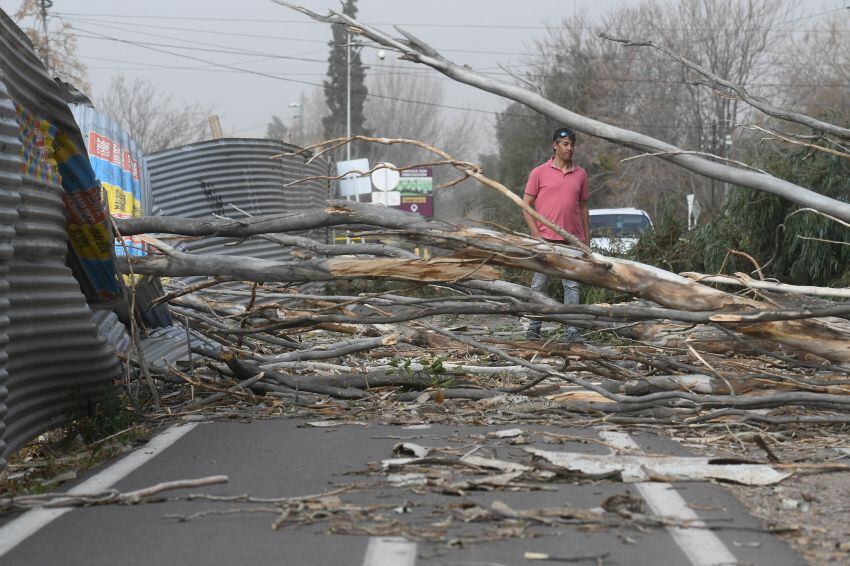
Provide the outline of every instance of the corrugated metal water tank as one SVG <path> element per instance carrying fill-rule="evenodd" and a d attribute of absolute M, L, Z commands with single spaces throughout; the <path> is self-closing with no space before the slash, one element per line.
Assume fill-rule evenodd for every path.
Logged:
<path fill-rule="evenodd" d="M 275 140 L 234 138 L 204 141 L 152 154 L 146 158 L 151 192 L 155 205 L 164 215 L 197 218 L 209 218 L 215 215 L 233 218 L 245 218 L 246 213 L 252 216 L 298 212 L 324 206 L 329 196 L 329 181 L 313 180 L 290 187 L 284 186 L 290 182 L 312 176 L 328 176 L 331 164 L 325 159 L 319 158 L 308 164 L 303 157 L 272 158 L 277 155 L 300 148 Z M 288 250 L 274 243 L 257 239 L 247 240 L 233 247 L 234 239 L 213 238 L 186 243 L 186 249 L 192 253 L 237 255 L 276 260 L 290 259 Z M 327 230 L 321 229 L 302 234 L 317 240 L 326 241 Z"/>
<path fill-rule="evenodd" d="M 1 461 L 37 434 L 63 423 L 76 401 L 94 393 L 120 375 L 118 357 L 97 333 L 79 282 L 65 262 L 68 242 L 64 199 L 69 197 L 66 184 L 94 177 L 70 149 L 82 146 L 82 138 L 58 86 L 45 72 L 25 36 L 6 15 L 0 11 L 0 183 L 0 354 L 6 356 L 5 367 L 6 385 L 5 414 L 0 414 L 3 424 Z M 115 275 L 112 263 L 84 260 L 104 285 Z M 46 149 L 54 138 L 65 153 L 52 156 Z M 66 167 L 60 180 L 57 167 Z"/>

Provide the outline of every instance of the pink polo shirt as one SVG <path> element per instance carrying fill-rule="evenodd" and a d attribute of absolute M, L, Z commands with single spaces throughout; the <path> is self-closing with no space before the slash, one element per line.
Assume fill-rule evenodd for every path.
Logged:
<path fill-rule="evenodd" d="M 567 231 L 583 239 L 584 233 L 579 202 L 589 200 L 587 172 L 581 167 L 573 165 L 568 171 L 564 172 L 554 166 L 551 157 L 547 162 L 535 168 L 531 172 L 524 193 L 535 197 L 534 208 L 541 215 Z M 561 240 L 565 239 L 549 228 L 537 222 L 541 237 L 552 240 Z"/>

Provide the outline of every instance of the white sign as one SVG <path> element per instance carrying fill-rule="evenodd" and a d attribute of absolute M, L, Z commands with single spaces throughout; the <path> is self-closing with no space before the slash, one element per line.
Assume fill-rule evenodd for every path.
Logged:
<path fill-rule="evenodd" d="M 346 176 L 339 180 L 340 196 L 345 197 L 357 196 L 371 193 L 372 185 L 370 178 L 359 173 L 350 173 L 354 171 L 366 172 L 370 170 L 368 158 L 345 161 L 341 161 L 337 162 L 337 174 Z"/>
<path fill-rule="evenodd" d="M 697 225 L 698 220 L 701 213 L 701 207 L 698 200 L 696 199 L 696 195 L 692 194 L 687 194 L 686 198 L 688 206 L 688 230 L 694 229 Z"/>
<path fill-rule="evenodd" d="M 385 192 L 377 191 L 372 193 L 372 203 L 388 206 L 399 206 L 401 203 L 401 194 L 396 191 L 389 191 Z"/>
<path fill-rule="evenodd" d="M 377 168 L 372 172 L 371 177 L 372 182 L 376 189 L 380 191 L 393 191 L 399 185 L 400 177 L 400 173 L 395 168 L 395 166 L 389 163 L 381 163 L 379 165 L 384 167 Z"/>

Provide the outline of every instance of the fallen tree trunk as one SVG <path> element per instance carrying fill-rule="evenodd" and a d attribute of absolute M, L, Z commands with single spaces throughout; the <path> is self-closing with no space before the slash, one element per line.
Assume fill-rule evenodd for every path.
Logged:
<path fill-rule="evenodd" d="M 604 257 L 594 253 L 590 259 L 578 251 L 562 246 L 541 243 L 531 239 L 484 230 L 460 230 L 451 235 L 450 242 L 456 246 L 456 257 L 473 258 L 486 258 L 494 264 L 531 270 L 632 294 L 640 298 L 651 300 L 669 308 L 693 311 L 738 311 L 731 314 L 716 314 L 709 317 L 711 321 L 745 334 L 786 344 L 836 362 L 850 362 L 850 334 L 836 326 L 819 320 L 793 320 L 766 322 L 749 322 L 748 316 L 778 310 L 774 305 L 723 292 L 661 269 L 628 260 Z"/>
<path fill-rule="evenodd" d="M 417 255 L 406 250 L 378 243 L 351 243 L 343 245 L 324 244 L 306 237 L 289 235 L 275 235 L 265 234 L 258 237 L 277 243 L 281 245 L 304 249 L 323 256 L 356 255 L 370 255 L 412 259 L 420 259 Z"/>
<path fill-rule="evenodd" d="M 341 399 L 360 399 L 364 397 L 364 392 L 359 389 L 346 387 L 338 387 L 314 380 L 309 377 L 288 375 L 274 370 L 261 368 L 257 363 L 239 359 L 233 355 L 226 355 L 224 360 L 237 377 L 242 378 L 250 374 L 264 373 L 267 378 L 294 391 L 301 391 L 326 395 Z"/>
<path fill-rule="evenodd" d="M 381 278 L 400 281 L 430 281 L 434 282 L 459 281 L 472 278 L 481 279 L 499 279 L 500 273 L 479 261 L 444 259 L 431 260 L 393 259 L 328 259 L 279 262 L 246 257 L 218 255 L 199 256 L 172 250 L 167 256 L 149 256 L 129 258 L 125 255 L 116 258 L 120 272 L 162 276 L 193 276 L 214 274 L 258 281 L 298 282 L 317 281 L 330 281 L 336 279 L 364 279 Z"/>
<path fill-rule="evenodd" d="M 450 230 L 455 227 L 450 224 L 426 219 L 418 215 L 411 215 L 403 211 L 387 207 L 365 206 L 349 201 L 329 201 L 329 206 L 322 209 L 301 211 L 288 214 L 257 216 L 238 220 L 228 219 L 211 219 L 181 218 L 176 225 L 175 217 L 161 216 L 154 216 L 114 219 L 115 225 L 123 236 L 146 234 L 165 233 L 192 236 L 246 237 L 264 234 L 286 233 L 341 226 L 373 226 L 396 229 L 436 228 Z"/>

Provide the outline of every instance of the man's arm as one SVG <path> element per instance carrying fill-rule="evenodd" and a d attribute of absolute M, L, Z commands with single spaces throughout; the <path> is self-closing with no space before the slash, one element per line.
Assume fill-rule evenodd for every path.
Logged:
<path fill-rule="evenodd" d="M 584 242 L 589 245 L 590 243 L 589 213 L 588 200 L 580 200 L 579 203 L 580 209 L 583 228 L 584 238 Z"/>
<path fill-rule="evenodd" d="M 540 234 L 535 219 L 527 212 L 523 209 L 522 213 L 529 230 L 530 235 L 534 238 L 539 238 Z M 536 200 L 536 196 L 525 193 L 522 201 L 532 208 Z"/>

